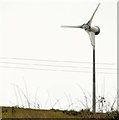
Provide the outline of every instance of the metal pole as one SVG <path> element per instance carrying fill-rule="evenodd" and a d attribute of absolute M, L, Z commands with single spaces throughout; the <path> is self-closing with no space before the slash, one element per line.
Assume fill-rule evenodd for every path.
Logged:
<path fill-rule="evenodd" d="M 96 97 L 96 91 L 95 93 L 96 89 L 95 84 L 96 84 L 95 77 L 95 44 L 93 47 L 93 112 L 96 112 L 96 99 L 95 95 Z"/>

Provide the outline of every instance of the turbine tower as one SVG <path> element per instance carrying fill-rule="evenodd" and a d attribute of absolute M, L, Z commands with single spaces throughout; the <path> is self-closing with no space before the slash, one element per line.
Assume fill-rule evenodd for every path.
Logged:
<path fill-rule="evenodd" d="M 91 26 L 92 21 L 95 14 L 100 5 L 100 3 L 99 3 L 96 8 L 93 14 L 90 19 L 86 24 L 75 26 L 63 26 L 61 27 L 72 28 L 80 28 L 85 30 L 88 34 L 90 38 L 91 44 L 93 47 L 93 97 L 92 101 L 93 105 L 92 104 L 93 110 L 93 112 L 96 112 L 96 89 L 95 84 L 96 86 L 95 73 L 95 35 L 98 35 L 100 32 L 100 28 L 97 26 Z"/>

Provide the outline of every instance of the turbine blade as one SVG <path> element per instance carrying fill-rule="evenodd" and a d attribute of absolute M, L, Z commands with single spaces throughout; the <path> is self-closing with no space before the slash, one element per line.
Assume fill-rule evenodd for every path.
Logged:
<path fill-rule="evenodd" d="M 95 33 L 93 32 L 87 32 L 89 35 L 92 47 L 93 46 L 95 46 Z"/>
<path fill-rule="evenodd" d="M 82 28 L 82 25 L 78 26 L 62 26 L 60 27 L 71 28 Z"/>
<path fill-rule="evenodd" d="M 87 24 L 91 25 L 92 21 L 93 18 L 96 12 L 100 5 L 100 4 L 99 2 L 92 16 L 88 22 Z"/>

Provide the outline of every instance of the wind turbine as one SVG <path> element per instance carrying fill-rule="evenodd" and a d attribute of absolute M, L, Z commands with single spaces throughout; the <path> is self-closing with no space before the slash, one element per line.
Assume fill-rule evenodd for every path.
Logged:
<path fill-rule="evenodd" d="M 93 112 L 96 112 L 96 91 L 95 82 L 96 84 L 95 77 L 95 35 L 98 35 L 100 32 L 100 28 L 97 26 L 91 26 L 92 21 L 95 14 L 100 5 L 100 3 L 99 3 L 96 8 L 93 14 L 90 19 L 86 24 L 75 26 L 63 26 L 61 27 L 74 28 L 80 28 L 85 30 L 88 34 L 90 38 L 91 44 L 93 47 L 93 103 L 92 101 L 93 105 Z"/>

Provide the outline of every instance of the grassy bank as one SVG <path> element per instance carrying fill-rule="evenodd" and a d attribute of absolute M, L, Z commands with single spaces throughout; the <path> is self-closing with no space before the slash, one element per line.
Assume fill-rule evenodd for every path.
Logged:
<path fill-rule="evenodd" d="M 23 108 L 11 107 L 2 107 L 2 117 L 5 118 L 111 118 L 115 119 L 119 118 L 119 113 L 116 111 L 115 111 L 108 113 L 93 113 L 89 111 L 91 110 L 82 110 L 78 112 L 73 110 L 67 111 L 66 109 L 65 111 L 52 109 L 50 110 L 44 110 L 28 109 Z"/>

